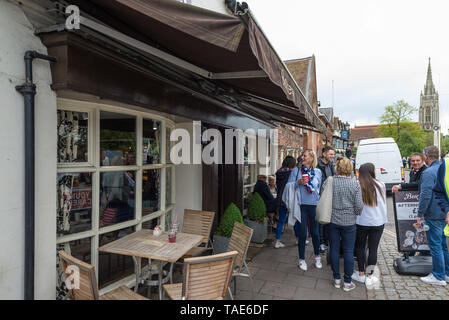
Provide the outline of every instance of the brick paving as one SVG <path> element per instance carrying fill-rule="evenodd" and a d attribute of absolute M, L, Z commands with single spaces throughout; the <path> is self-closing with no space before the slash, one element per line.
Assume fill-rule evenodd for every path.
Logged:
<path fill-rule="evenodd" d="M 449 300 L 449 284 L 445 287 L 432 285 L 424 283 L 420 280 L 418 276 L 414 276 L 400 275 L 395 272 L 393 265 L 393 261 L 402 255 L 397 250 L 397 245 L 396 238 L 389 233 L 384 233 L 381 240 L 378 253 L 378 264 L 381 274 L 381 287 L 376 289 L 368 290 L 368 300 L 400 300 L 404 299 L 409 300 Z"/>
<path fill-rule="evenodd" d="M 368 300 L 367 290 L 363 284 L 356 284 L 357 288 L 349 292 L 334 288 L 332 284 L 332 272 L 329 264 L 327 266 L 325 254 L 322 258 L 323 269 L 317 269 L 314 265 L 314 258 L 312 245 L 311 241 L 306 247 L 306 261 L 308 265 L 308 271 L 303 271 L 298 268 L 298 250 L 293 231 L 291 227 L 287 227 L 281 241 L 287 246 L 276 250 L 273 246 L 274 242 L 274 233 L 269 234 L 269 239 L 265 242 L 265 246 L 261 249 L 252 252 L 249 256 L 250 262 L 248 264 L 253 277 L 255 295 L 253 299 L 249 279 L 243 278 L 237 278 L 237 290 L 234 299 L 239 300 L 249 299 L 262 300 Z M 341 260 L 341 272 L 343 277 L 343 260 Z"/>

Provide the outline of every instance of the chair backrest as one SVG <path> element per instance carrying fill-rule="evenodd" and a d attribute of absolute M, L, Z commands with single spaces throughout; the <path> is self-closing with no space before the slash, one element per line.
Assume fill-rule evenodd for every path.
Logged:
<path fill-rule="evenodd" d="M 203 236 L 202 242 L 207 245 L 209 240 L 212 226 L 214 219 L 215 212 L 185 209 L 184 213 L 182 233 L 187 233 L 199 235 Z"/>
<path fill-rule="evenodd" d="M 235 222 L 228 247 L 227 246 L 227 251 L 232 251 L 234 250 L 238 252 L 238 255 L 235 260 L 235 267 L 241 268 L 246 258 L 247 252 L 253 233 L 253 229 L 238 222 Z"/>
<path fill-rule="evenodd" d="M 189 300 L 203 300 L 224 299 L 226 295 L 233 269 L 235 258 L 239 252 L 235 251 L 230 252 L 208 256 L 193 258 L 188 258 L 184 260 L 184 276 L 182 290 L 182 299 Z"/>
<path fill-rule="evenodd" d="M 71 299 L 78 300 L 98 300 L 99 296 L 98 289 L 96 281 L 95 270 L 93 266 L 80 260 L 75 258 L 62 250 L 58 252 L 63 267 L 64 273 L 66 277 L 70 275 L 75 276 L 79 271 L 79 287 L 77 288 L 78 281 L 75 280 L 73 283 L 73 289 L 69 288 L 69 292 Z M 73 270 L 68 270 L 66 269 L 72 266 L 74 266 Z"/>

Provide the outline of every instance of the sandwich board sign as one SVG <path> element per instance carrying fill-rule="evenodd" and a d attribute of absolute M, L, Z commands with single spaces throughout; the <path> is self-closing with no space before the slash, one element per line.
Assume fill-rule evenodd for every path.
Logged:
<path fill-rule="evenodd" d="M 422 252 L 427 252 L 430 250 L 427 242 L 426 233 L 420 224 L 417 223 L 416 219 L 418 214 L 419 202 L 419 190 L 407 190 L 405 191 L 401 190 L 393 195 L 393 199 L 395 219 L 396 232 L 398 251 L 403 253 Z"/>

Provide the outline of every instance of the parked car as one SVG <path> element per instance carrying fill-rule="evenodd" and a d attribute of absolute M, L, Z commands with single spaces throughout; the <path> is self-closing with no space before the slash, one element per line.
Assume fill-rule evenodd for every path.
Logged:
<path fill-rule="evenodd" d="M 393 138 L 377 138 L 373 139 L 369 139 L 361 140 L 357 150 L 356 161 L 356 173 L 358 176 L 358 170 L 362 164 L 370 162 L 374 164 L 376 168 L 376 177 L 385 183 L 387 190 L 391 190 L 392 186 L 405 181 L 405 176 L 402 159 L 399 149 Z"/>

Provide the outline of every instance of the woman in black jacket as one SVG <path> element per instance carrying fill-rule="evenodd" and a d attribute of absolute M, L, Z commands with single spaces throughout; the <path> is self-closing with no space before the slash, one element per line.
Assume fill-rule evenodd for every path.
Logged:
<path fill-rule="evenodd" d="M 276 173 L 276 182 L 277 192 L 276 203 L 278 208 L 279 216 L 279 220 L 277 224 L 276 233 L 276 237 L 275 248 L 280 248 L 286 246 L 280 241 L 282 233 L 287 214 L 287 208 L 285 204 L 282 200 L 282 195 L 292 170 L 296 165 L 296 160 L 291 156 L 286 156 L 282 164 L 282 166 Z"/>

